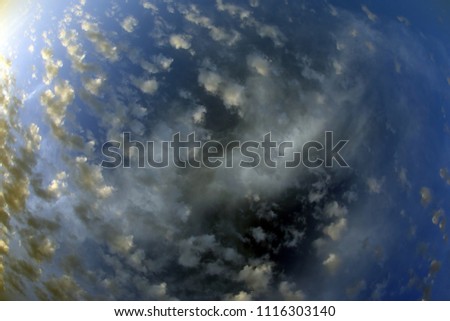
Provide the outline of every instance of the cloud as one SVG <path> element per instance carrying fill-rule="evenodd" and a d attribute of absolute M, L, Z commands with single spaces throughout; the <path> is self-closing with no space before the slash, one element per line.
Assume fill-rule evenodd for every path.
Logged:
<path fill-rule="evenodd" d="M 242 291 L 235 295 L 230 295 L 226 297 L 226 300 L 231 301 L 251 301 L 252 299 L 252 295 L 244 291 Z"/>
<path fill-rule="evenodd" d="M 347 220 L 346 218 L 342 218 L 335 222 L 334 222 L 324 228 L 323 232 L 330 237 L 333 241 L 337 241 L 341 238 L 343 233 L 347 230 Z"/>
<path fill-rule="evenodd" d="M 203 86 L 206 91 L 212 94 L 219 96 L 222 100 L 227 108 L 239 108 L 243 107 L 245 100 L 245 87 L 239 84 L 235 83 L 231 80 L 222 78 L 217 72 L 209 70 L 201 69 L 199 73 L 198 81 L 201 86 Z"/>
<path fill-rule="evenodd" d="M 41 95 L 40 100 L 41 104 L 46 108 L 46 113 L 52 123 L 55 127 L 59 127 L 63 125 L 66 114 L 67 108 L 73 101 L 75 96 L 74 90 L 68 81 L 64 81 L 60 83 L 55 85 L 53 90 L 47 90 Z"/>
<path fill-rule="evenodd" d="M 245 90 L 244 86 L 237 84 L 229 83 L 231 84 L 228 84 L 224 87 L 223 92 L 221 96 L 226 106 L 230 108 L 235 107 L 240 107 L 243 105 L 245 97 Z"/>
<path fill-rule="evenodd" d="M 276 47 L 281 47 L 285 44 L 286 38 L 277 26 L 266 25 L 255 21 L 254 23 L 253 23 L 259 36 L 263 38 L 267 38 L 271 39 Z"/>
<path fill-rule="evenodd" d="M 302 290 L 295 290 L 296 286 L 294 283 L 290 283 L 286 281 L 282 281 L 279 285 L 278 290 L 281 295 L 283 300 L 290 301 L 302 301 L 306 299 L 306 297 Z"/>
<path fill-rule="evenodd" d="M 25 173 L 21 172 L 20 169 L 17 169 L 19 174 L 15 176 L 16 181 L 5 181 L 3 184 L 3 197 L 9 209 L 13 213 L 18 213 L 22 212 L 25 208 L 27 199 L 30 194 L 29 187 L 29 178 L 25 177 Z"/>
<path fill-rule="evenodd" d="M 270 66 L 268 61 L 263 57 L 259 55 L 255 54 L 254 54 L 247 57 L 247 62 L 249 67 L 256 72 L 261 75 L 264 76 L 268 75 L 270 71 Z"/>
<path fill-rule="evenodd" d="M 366 293 L 364 286 L 375 284 L 386 270 L 376 256 L 388 258 L 397 237 L 405 234 L 401 224 L 395 234 L 376 223 L 385 219 L 384 212 L 397 212 L 393 190 L 399 188 L 402 180 L 402 170 L 393 178 L 373 178 L 379 159 L 362 158 L 368 142 L 385 124 L 378 124 L 372 110 L 383 113 L 378 100 L 378 76 L 388 88 L 390 76 L 374 65 L 394 66 L 394 57 L 402 67 L 402 78 L 423 62 L 402 37 L 407 35 L 396 21 L 389 35 L 385 35 L 378 25 L 367 25 L 359 15 L 324 5 L 326 15 L 337 13 L 326 25 L 308 24 L 320 12 L 302 11 L 307 16 L 297 28 L 269 25 L 264 10 L 258 0 L 242 6 L 216 1 L 216 8 L 201 5 L 204 14 L 195 6 L 167 1 L 165 5 L 172 18 L 157 14 L 159 7 L 147 1 L 141 1 L 151 32 L 149 46 L 121 41 L 116 45 L 108 38 L 117 35 L 105 24 L 95 23 L 94 12 L 82 12 L 90 8 L 73 8 L 73 18 L 62 17 L 59 34 L 46 34 L 46 42 L 59 38 L 76 73 L 69 73 L 70 81 L 61 81 L 41 94 L 41 101 L 48 124 L 41 124 L 33 109 L 24 109 L 24 118 L 30 110 L 36 124 L 13 122 L 15 108 L 6 111 L 5 106 L 15 101 L 10 90 L 0 90 L 0 161 L 5 170 L 0 197 L 0 223 L 11 227 L 3 240 L 11 254 L 22 243 L 24 261 L 5 259 L 0 264 L 8 289 L 17 284 L 17 297 L 29 296 L 45 299 L 221 299 L 239 300 L 260 299 L 300 300 L 305 298 L 334 299 Z M 131 131 L 143 140 L 169 140 L 174 132 L 188 133 L 194 131 L 201 140 L 258 140 L 270 130 L 277 141 L 292 141 L 299 146 L 310 140 L 323 141 L 323 132 L 330 127 L 341 138 L 351 137 L 347 157 L 357 164 L 349 171 L 324 168 L 311 170 L 300 167 L 294 170 L 255 168 L 181 170 L 172 166 L 166 169 L 105 170 L 98 166 L 100 144 L 110 138 L 120 140 L 122 131 Z M 396 105 L 401 121 L 391 109 L 385 116 L 397 131 L 396 137 L 406 137 L 403 124 L 418 124 L 409 113 L 402 113 L 401 106 L 412 102 L 400 89 L 384 99 L 382 106 Z M 75 29 L 68 27 L 81 22 L 82 38 L 87 37 L 100 55 L 86 51 Z M 292 27 L 297 21 L 289 5 L 278 8 Z M 127 17 L 127 8 L 116 5 L 107 15 Z M 168 46 L 195 51 L 197 57 L 185 57 Z M 118 62 L 121 51 L 128 57 L 111 69 L 107 62 Z M 125 31 L 143 31 L 132 24 L 125 24 Z M 66 144 L 75 137 L 76 132 L 80 148 L 70 150 L 76 143 Z M 379 205 L 379 194 L 393 195 Z M 441 225 L 444 215 L 431 218 Z M 86 64 L 87 58 L 94 58 L 95 65 Z M 415 222 L 411 213 L 406 227 Z M 335 273 L 351 269 L 351 275 Z M 384 239 L 379 237 L 379 230 L 386 231 Z M 142 21 L 138 11 L 131 16 Z M 54 57 L 46 53 L 45 58 L 55 62 Z M 369 270 L 373 279 L 364 281 Z M 184 17 L 180 26 L 172 22 Z M 22 224 L 28 226 L 22 230 L 14 228 Z M 47 136 L 49 129 L 58 139 Z M 231 47 L 239 41 L 246 46 Z M 399 148 L 396 158 L 404 156 Z M 17 141 L 17 148 L 7 144 Z M 168 57 L 171 51 L 178 60 Z"/>
<path fill-rule="evenodd" d="M 206 116 L 207 111 L 205 107 L 201 106 L 197 108 L 197 110 L 193 113 L 192 117 L 193 121 L 196 125 L 200 125 L 204 123 Z"/>
<path fill-rule="evenodd" d="M 243 281 L 248 287 L 248 288 L 257 293 L 265 292 L 268 288 L 272 278 L 272 265 L 268 263 L 264 263 L 259 265 L 247 265 L 239 272 L 238 277 L 238 281 Z"/>
<path fill-rule="evenodd" d="M 9 251 L 9 247 L 5 241 L 6 240 L 0 240 L 0 255 L 7 255 Z"/>
<path fill-rule="evenodd" d="M 348 287 L 346 290 L 347 297 L 354 300 L 361 292 L 367 288 L 367 282 L 364 280 L 360 280 L 353 284 L 353 285 Z"/>
<path fill-rule="evenodd" d="M 327 204 L 326 205 L 324 209 L 324 214 L 329 218 L 337 217 L 337 218 L 341 217 L 345 217 L 348 213 L 347 207 L 339 205 L 339 203 L 335 201 L 332 202 Z"/>
<path fill-rule="evenodd" d="M 89 41 L 90 41 L 94 44 L 95 50 L 99 53 L 109 61 L 111 62 L 115 62 L 119 60 L 119 53 L 118 49 L 112 42 L 108 40 L 105 36 L 100 30 L 97 24 L 86 21 L 82 21 L 81 26 L 82 29 L 85 33 Z"/>
<path fill-rule="evenodd" d="M 258 0 L 249 0 L 250 6 L 255 8 L 259 6 L 260 5 L 260 1 Z"/>
<path fill-rule="evenodd" d="M 340 266 L 341 262 L 341 261 L 337 255 L 333 253 L 331 253 L 323 262 L 322 264 L 328 269 L 330 273 L 335 274 Z"/>
<path fill-rule="evenodd" d="M 59 70 L 63 65 L 62 61 L 60 60 L 53 60 L 53 50 L 50 48 L 45 48 L 41 50 L 41 56 L 44 61 L 44 62 L 46 73 L 43 79 L 43 82 L 48 85 L 52 82 L 54 78 L 56 78 L 59 72 Z"/>
<path fill-rule="evenodd" d="M 105 184 L 103 176 L 101 167 L 97 165 L 90 165 L 88 162 L 86 157 L 77 157 L 73 165 L 75 166 L 77 174 L 74 178 L 77 183 L 83 190 L 88 191 L 97 197 L 101 199 L 107 198 L 111 196 L 114 190 L 114 188 Z"/>
<path fill-rule="evenodd" d="M 91 94 L 95 96 L 99 96 L 102 88 L 104 86 L 105 78 L 106 77 L 101 76 L 100 77 L 84 79 L 83 82 L 83 87 Z"/>
<path fill-rule="evenodd" d="M 256 242 L 264 242 L 266 240 L 267 236 L 264 231 L 261 227 L 257 227 L 257 228 L 252 229 L 252 235 Z"/>
<path fill-rule="evenodd" d="M 198 237 L 192 237 L 188 239 L 184 240 L 180 242 L 180 249 L 181 253 L 179 258 L 178 263 L 186 267 L 194 267 L 200 264 L 201 256 L 204 253 L 211 250 L 217 246 L 216 241 L 214 235 L 205 235 Z"/>
<path fill-rule="evenodd" d="M 183 49 L 187 50 L 191 48 L 190 37 L 191 36 L 180 34 L 174 34 L 170 36 L 169 41 L 171 46 L 176 49 Z"/>
<path fill-rule="evenodd" d="M 202 27 L 209 30 L 209 34 L 212 39 L 218 42 L 224 43 L 229 46 L 236 44 L 241 38 L 240 33 L 233 29 L 225 30 L 224 28 L 218 27 L 214 25 L 210 18 L 201 15 L 200 11 L 197 7 L 193 5 L 188 8 L 187 9 L 183 7 L 179 10 L 186 20 L 194 24 Z"/>
<path fill-rule="evenodd" d="M 374 22 L 379 18 L 374 14 L 374 13 L 370 11 L 368 7 L 366 5 L 362 5 L 361 9 L 364 11 L 369 19 L 370 20 Z"/>
<path fill-rule="evenodd" d="M 157 6 L 154 4 L 148 1 L 141 1 L 141 6 L 142 4 L 143 8 L 150 10 L 155 13 L 158 13 L 159 10 Z"/>
<path fill-rule="evenodd" d="M 48 299 L 59 301 L 70 301 L 83 299 L 85 297 L 85 293 L 71 276 L 67 275 L 64 275 L 60 277 L 53 277 L 44 283 L 46 289 L 50 295 L 50 299 L 45 295 L 39 299 L 43 300 Z"/>
<path fill-rule="evenodd" d="M 83 73 L 88 71 L 94 67 L 84 62 L 86 55 L 81 44 L 78 40 L 78 33 L 74 30 L 68 30 L 61 28 L 59 32 L 58 37 L 60 41 L 64 48 L 65 47 L 70 60 L 72 68 L 78 72 Z"/>
<path fill-rule="evenodd" d="M 421 201 L 422 205 L 425 206 L 429 205 L 429 204 L 432 200 L 432 193 L 430 188 L 426 187 L 422 187 L 420 191 Z"/>
<path fill-rule="evenodd" d="M 216 0 L 216 6 L 219 11 L 225 11 L 229 13 L 229 14 L 233 16 L 237 16 L 242 20 L 246 19 L 246 18 L 250 17 L 251 13 L 251 12 L 238 6 L 224 3 L 222 0 Z"/>
<path fill-rule="evenodd" d="M 406 17 L 402 16 L 397 16 L 397 20 L 402 23 L 406 26 L 408 26 L 406 27 L 410 26 L 410 22 Z"/>
<path fill-rule="evenodd" d="M 205 88 L 205 90 L 213 94 L 217 93 L 222 82 L 222 77 L 218 74 L 216 72 L 205 70 L 200 70 L 200 71 L 198 79 L 199 83 Z"/>
<path fill-rule="evenodd" d="M 241 7 L 234 5 L 230 4 L 226 4 L 221 0 L 216 0 L 216 6 L 219 11 L 225 11 L 230 15 L 234 17 L 238 17 L 244 24 L 244 25 L 255 29 L 256 33 L 263 38 L 267 38 L 271 39 L 276 47 L 282 47 L 286 41 L 286 37 L 280 30 L 277 26 L 272 25 L 268 25 L 260 22 L 251 16 L 251 12 Z"/>
<path fill-rule="evenodd" d="M 134 85 L 140 89 L 143 93 L 151 95 L 155 94 L 159 87 L 159 86 L 158 82 L 154 79 L 133 78 L 132 78 L 132 81 Z"/>
<path fill-rule="evenodd" d="M 152 285 L 149 289 L 150 294 L 151 296 L 157 298 L 155 299 L 163 300 L 167 299 L 167 283 L 164 282 L 157 285 Z"/>
<path fill-rule="evenodd" d="M 59 173 L 57 173 L 56 178 L 52 180 L 47 189 L 48 193 L 53 196 L 53 197 L 58 198 L 66 191 L 67 187 L 67 183 L 66 181 L 68 177 L 66 173 L 63 171 Z"/>
<path fill-rule="evenodd" d="M 121 23 L 121 27 L 126 31 L 129 33 L 131 33 L 134 31 L 138 24 L 138 20 L 135 17 L 131 16 L 127 16 Z"/>
<path fill-rule="evenodd" d="M 439 172 L 440 177 L 448 184 L 446 185 L 450 185 L 450 174 L 448 173 L 448 169 L 446 168 L 441 168 Z"/>
<path fill-rule="evenodd" d="M 33 259 L 39 262 L 52 259 L 55 252 L 56 248 L 53 242 L 49 238 L 42 235 L 34 236 L 28 236 L 26 244 L 28 253 Z"/>
<path fill-rule="evenodd" d="M 12 269 L 18 274 L 22 276 L 23 276 L 30 281 L 35 282 L 39 281 L 39 280 L 42 275 L 42 270 L 38 267 L 24 260 L 18 260 L 10 258 L 10 264 Z M 0 273 L 1 275 L 1 270 Z"/>
<path fill-rule="evenodd" d="M 174 60 L 173 58 L 170 58 L 160 54 L 154 56 L 149 60 L 146 58 L 142 57 L 141 53 L 132 49 L 128 50 L 128 57 L 132 63 L 138 65 L 148 73 L 151 74 L 155 74 L 170 71 L 171 66 Z"/>
<path fill-rule="evenodd" d="M 173 58 L 168 58 L 161 54 L 159 54 L 153 58 L 154 62 L 162 69 L 167 71 L 168 70 L 169 70 L 174 60 Z"/>
<path fill-rule="evenodd" d="M 379 180 L 375 178 L 372 177 L 367 179 L 367 185 L 369 189 L 369 192 L 373 194 L 380 194 L 382 190 L 383 182 L 384 184 L 384 179 Z"/>
<path fill-rule="evenodd" d="M 112 250 L 121 254 L 124 255 L 128 254 L 133 247 L 133 236 L 131 235 L 127 236 L 119 235 L 114 235 L 109 238 L 108 243 Z"/>

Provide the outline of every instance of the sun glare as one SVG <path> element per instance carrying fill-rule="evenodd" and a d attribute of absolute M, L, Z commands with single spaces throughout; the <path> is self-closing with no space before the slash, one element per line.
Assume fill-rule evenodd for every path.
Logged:
<path fill-rule="evenodd" d="M 23 9 L 27 6 L 27 1 L 19 0 L 0 0 L 0 48 L 3 49 L 8 48 L 8 46 L 12 40 L 12 36 L 18 32 L 21 28 L 24 22 L 23 18 L 26 10 Z"/>

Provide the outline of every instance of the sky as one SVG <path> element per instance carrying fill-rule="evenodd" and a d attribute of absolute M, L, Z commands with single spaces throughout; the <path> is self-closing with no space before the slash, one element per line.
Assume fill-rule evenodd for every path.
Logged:
<path fill-rule="evenodd" d="M 427 29 L 414 15 L 414 9 L 370 3 L 313 1 L 240 1 L 184 2 L 172 1 L 79 1 L 28 1 L 20 11 L 9 2 L 1 2 L 4 28 L 0 65 L 1 186 L 0 191 L 0 299 L 57 300 L 181 300 L 194 299 L 238 300 L 445 299 L 449 296 L 446 269 L 449 263 L 446 218 L 449 207 L 449 129 L 447 116 L 449 100 L 448 10 L 437 17 L 432 9 L 429 18 L 434 28 Z M 125 131 L 142 141 L 165 142 L 178 132 L 185 136 L 194 131 L 201 141 L 261 140 L 268 131 L 276 141 L 292 141 L 297 147 L 310 140 L 323 142 L 325 131 L 333 131 L 336 138 L 350 140 L 343 152 L 351 168 L 223 168 L 213 169 L 147 168 L 102 169 L 101 144 L 111 140 L 121 141 Z M 130 154 L 131 162 L 137 163 L 136 154 Z"/>

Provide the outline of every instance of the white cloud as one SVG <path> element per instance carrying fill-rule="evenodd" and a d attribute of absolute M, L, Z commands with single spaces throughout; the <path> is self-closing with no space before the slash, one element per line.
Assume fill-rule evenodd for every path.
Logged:
<path fill-rule="evenodd" d="M 111 62 L 115 62 L 115 61 L 119 60 L 119 55 L 118 48 L 109 40 L 105 36 L 99 29 L 98 24 L 89 22 L 84 20 L 81 24 L 81 28 L 85 33 L 87 37 L 94 45 L 96 51 L 101 54 L 107 59 Z"/>
<path fill-rule="evenodd" d="M 92 165 L 88 164 L 86 157 L 77 157 L 74 163 L 77 174 L 74 178 L 78 185 L 84 190 L 88 191 L 97 197 L 101 199 L 107 198 L 111 196 L 114 190 L 114 188 L 105 184 L 103 176 L 101 167 L 98 165 Z"/>
<path fill-rule="evenodd" d="M 245 97 L 244 95 L 245 93 L 245 88 L 238 84 L 229 83 L 231 84 L 226 85 L 221 96 L 226 106 L 230 108 L 233 107 L 240 107 L 243 105 Z"/>
<path fill-rule="evenodd" d="M 322 264 L 327 268 L 329 272 L 333 274 L 337 272 L 338 268 L 340 267 L 341 261 L 337 255 L 333 253 L 331 253 L 326 260 L 324 260 Z"/>
<path fill-rule="evenodd" d="M 378 227 L 356 226 L 350 212 L 366 223 L 355 207 L 366 213 L 371 208 L 361 206 L 372 196 L 362 192 L 358 200 L 349 186 L 334 185 L 339 179 L 332 170 L 306 172 L 301 167 L 294 174 L 281 168 L 275 171 L 234 169 L 213 171 L 202 169 L 196 171 L 160 170 L 103 171 L 93 164 L 86 148 L 77 150 L 78 159 L 67 162 L 65 169 L 51 162 L 47 151 L 67 155 L 64 142 L 48 147 L 54 141 L 44 136 L 41 167 L 46 166 L 42 189 L 60 199 L 48 203 L 32 199 L 28 211 L 50 215 L 55 212 L 64 229 L 56 240 L 49 231 L 47 243 L 43 240 L 40 252 L 50 258 L 56 253 L 58 260 L 51 268 L 59 270 L 59 244 L 87 257 L 100 253 L 89 265 L 88 276 L 97 275 L 98 283 L 89 283 L 99 294 L 112 299 L 134 298 L 169 299 L 169 290 L 175 292 L 187 288 L 194 299 L 205 288 L 212 296 L 240 300 L 271 297 L 293 300 L 303 299 L 306 295 L 294 284 L 304 277 L 314 283 L 314 293 L 331 297 L 348 286 L 348 276 L 336 281 L 322 269 L 333 271 L 345 263 L 347 269 L 353 262 L 352 253 L 362 254 L 359 235 Z M 124 126 L 152 140 L 168 139 L 173 132 L 196 130 L 203 139 L 219 136 L 225 140 L 233 137 L 260 138 L 269 127 L 277 138 L 302 142 L 319 137 L 328 124 L 358 135 L 353 146 L 360 147 L 358 139 L 364 140 L 366 132 L 361 124 L 365 114 L 361 98 L 367 91 L 363 81 L 344 82 L 333 62 L 340 62 L 342 75 L 351 75 L 355 57 L 368 51 L 365 44 L 368 39 L 378 48 L 382 42 L 347 16 L 341 30 L 335 30 L 336 43 L 332 42 L 325 56 L 311 57 L 310 62 L 289 54 L 289 65 L 285 65 L 282 48 L 258 48 L 259 41 L 249 45 L 244 54 L 241 50 L 219 52 L 199 61 L 198 85 L 182 83 L 173 96 L 162 95 L 167 108 L 157 110 L 161 118 L 152 116 L 160 95 L 144 98 L 133 86 L 148 94 L 158 92 L 158 82 L 167 74 L 157 74 L 180 67 L 169 57 L 141 52 L 129 60 L 151 74 L 125 79 L 114 87 L 103 87 L 108 74 L 103 74 L 98 65 L 87 75 L 76 75 L 84 87 L 77 93 L 99 117 L 98 128 L 108 138 L 119 138 Z M 297 194 L 314 219 L 325 220 L 316 228 L 324 233 L 314 269 L 324 280 L 315 283 L 312 275 L 282 275 L 286 262 L 268 262 L 249 246 L 252 236 L 270 255 L 279 249 L 294 251 L 296 246 L 310 241 L 300 223 L 286 226 L 282 218 L 284 191 L 304 180 L 306 189 Z M 75 98 L 74 82 L 44 92 L 42 100 L 53 131 L 68 130 L 71 103 Z M 242 37 L 256 32 L 280 47 L 286 40 L 277 28 L 265 25 L 251 17 L 251 11 L 218 1 L 219 7 L 238 19 L 239 28 L 254 28 L 243 32 Z M 190 6 L 168 3 L 194 15 L 185 17 L 195 25 L 188 25 L 193 38 L 198 25 L 222 48 L 234 34 L 233 30 L 217 25 Z M 27 171 L 11 177 L 4 202 L 12 209 L 23 210 L 28 191 Z M 52 277 L 45 290 L 49 298 L 79 297 L 80 293 L 74 277 Z M 61 32 L 60 39 L 76 69 L 86 71 L 85 54 L 73 31 Z M 241 204 L 248 204 L 255 219 L 270 222 L 282 232 L 272 245 L 274 233 L 247 223 L 240 214 Z M 166 50 L 168 35 L 179 31 L 163 17 L 154 16 L 155 24 L 160 29 L 162 42 L 157 42 L 157 47 Z M 32 126 L 25 147 L 38 145 L 39 129 Z M 96 134 L 86 133 L 90 142 L 84 144 L 95 153 L 101 140 Z M 100 29 L 84 26 L 92 42 L 99 42 Z M 357 30 L 359 47 L 349 40 L 351 29 Z M 359 266 L 352 271 L 352 279 L 356 281 L 365 268 Z M 219 98 L 230 110 L 208 104 Z M 214 276 L 214 285 L 202 284 L 206 275 Z M 0 90 L 0 103 L 7 102 L 9 93 Z M 193 48 L 189 37 L 189 46 L 176 41 L 177 49 Z M 382 190 L 375 184 L 367 184 L 371 193 Z M 375 234 L 367 233 L 369 253 Z M 2 222 L 10 219 L 1 207 L 0 218 Z M 141 2 L 145 8 L 156 11 L 151 2 Z M 214 94 L 216 99 L 201 101 L 205 94 Z M 263 54 L 277 50 L 273 60 Z M 302 257 L 294 258 L 292 264 L 303 264 Z M 1 150 L 2 160 L 12 155 Z M 217 123 L 226 128 L 215 133 Z M 383 187 L 389 189 L 391 181 L 387 179 Z M 352 105 L 358 105 L 358 112 L 353 114 Z M 241 118 L 234 117 L 236 106 Z M 347 116 L 351 111 L 354 116 L 350 122 Z M 152 123 L 147 131 L 147 117 Z M 205 114 L 208 109 L 208 120 L 205 124 Z"/>
<path fill-rule="evenodd" d="M 256 22 L 254 23 L 256 30 L 256 31 L 260 37 L 265 38 L 270 38 L 273 42 L 276 47 L 280 47 L 284 45 L 286 38 L 276 25 L 275 26 L 267 25 Z"/>
<path fill-rule="evenodd" d="M 172 36 L 171 34 L 169 41 L 171 46 L 175 48 L 176 49 L 184 49 L 186 50 L 191 48 L 190 37 L 191 39 L 191 37 L 187 35 L 177 34 L 173 34 Z"/>
<path fill-rule="evenodd" d="M 9 251 L 9 247 L 5 241 L 0 239 L 0 255 L 7 255 Z"/>
<path fill-rule="evenodd" d="M 81 44 L 78 40 L 78 33 L 74 30 L 68 30 L 68 31 L 63 28 L 61 28 L 59 32 L 58 37 L 60 40 L 61 44 L 65 47 L 70 59 L 72 66 L 72 68 L 78 72 L 82 73 L 87 71 L 90 69 L 90 65 L 86 64 L 84 61 L 86 55 Z"/>
<path fill-rule="evenodd" d="M 264 58 L 259 55 L 255 54 L 248 56 L 247 59 L 248 66 L 259 74 L 263 76 L 265 76 L 269 74 L 270 70 L 270 66 L 268 61 Z"/>
<path fill-rule="evenodd" d="M 51 295 L 51 299 L 56 301 L 69 300 L 73 301 L 76 300 L 83 300 L 85 293 L 71 276 L 67 275 L 64 275 L 58 278 L 53 277 L 44 283 L 45 287 Z M 46 299 L 43 296 L 42 300 Z"/>
<path fill-rule="evenodd" d="M 369 192 L 373 194 L 380 194 L 382 190 L 383 182 L 384 184 L 384 179 L 381 179 L 381 180 L 371 177 L 367 179 L 367 185 L 369 189 Z"/>
<path fill-rule="evenodd" d="M 179 264 L 186 267 L 197 267 L 200 263 L 202 254 L 215 248 L 217 245 L 214 235 L 204 235 L 202 236 L 194 237 L 184 240 L 180 242 L 180 250 L 181 252 L 178 261 Z"/>
<path fill-rule="evenodd" d="M 31 153 L 35 150 L 39 150 L 41 141 L 42 141 L 42 137 L 39 133 L 40 130 L 38 125 L 32 123 L 29 127 L 25 135 L 25 145 L 24 147 L 27 152 L 27 153 Z"/>
<path fill-rule="evenodd" d="M 153 60 L 158 66 L 164 70 L 169 70 L 174 60 L 173 58 L 168 58 L 161 54 L 155 56 Z"/>
<path fill-rule="evenodd" d="M 201 15 L 199 9 L 195 6 L 190 6 L 188 9 L 184 8 L 181 10 L 179 10 L 181 14 L 183 14 L 185 19 L 190 22 L 197 25 L 209 30 L 209 34 L 213 40 L 224 43 L 230 46 L 234 45 L 241 37 L 240 33 L 233 29 L 228 31 L 220 27 L 215 26 L 211 20 L 207 17 Z"/>
<path fill-rule="evenodd" d="M 339 61 L 335 60 L 333 62 L 333 66 L 335 70 L 336 75 L 341 75 L 343 73 L 344 69 L 344 67 Z"/>
<path fill-rule="evenodd" d="M 214 94 L 217 93 L 222 82 L 222 79 L 220 75 L 215 72 L 201 69 L 200 72 L 198 80 L 199 82 L 205 89 L 207 91 Z"/>
<path fill-rule="evenodd" d="M 430 188 L 426 187 L 422 187 L 420 191 L 421 201 L 424 206 L 426 206 L 431 202 L 433 197 L 432 198 L 432 193 Z"/>
<path fill-rule="evenodd" d="M 252 299 L 252 295 L 244 291 L 240 291 L 238 294 L 234 295 L 230 295 L 226 297 L 226 300 L 231 301 L 251 301 Z"/>
<path fill-rule="evenodd" d="M 216 6 L 219 11 L 225 11 L 229 13 L 229 14 L 233 16 L 237 16 L 242 20 L 247 18 L 251 15 L 250 11 L 247 10 L 235 5 L 230 4 L 226 4 L 221 0 L 216 0 Z"/>
<path fill-rule="evenodd" d="M 161 284 L 151 286 L 149 290 L 151 295 L 152 296 L 156 298 L 156 299 L 163 300 L 167 298 L 167 283 L 163 282 L 164 283 L 159 283 Z"/>
<path fill-rule="evenodd" d="M 260 0 L 249 0 L 249 3 L 251 7 L 258 7 L 260 4 Z"/>
<path fill-rule="evenodd" d="M 155 13 L 157 13 L 159 11 L 157 6 L 154 4 L 148 1 L 142 1 L 141 3 L 144 8 L 152 11 Z"/>
<path fill-rule="evenodd" d="M 41 103 L 46 109 L 46 113 L 52 123 L 56 126 L 60 126 L 63 124 L 66 114 L 66 110 L 69 104 L 71 104 L 75 96 L 74 90 L 68 81 L 65 81 L 55 85 L 53 91 L 47 90 L 42 94 L 40 99 Z"/>
<path fill-rule="evenodd" d="M 127 16 L 121 23 L 122 28 L 129 33 L 133 32 L 137 26 L 138 25 L 138 21 L 135 17 L 131 16 Z"/>
<path fill-rule="evenodd" d="M 243 8 L 236 5 L 229 4 L 225 4 L 222 0 L 216 0 L 216 6 L 219 11 L 225 11 L 230 15 L 234 17 L 238 17 L 243 23 L 246 26 L 254 28 L 258 35 L 263 38 L 267 38 L 271 39 L 276 47 L 282 47 L 286 41 L 286 37 L 284 35 L 277 26 L 272 25 L 268 25 L 260 22 L 251 16 L 251 12 Z"/>
<path fill-rule="evenodd" d="M 38 261 L 50 260 L 53 256 L 55 252 L 56 248 L 54 244 L 48 237 L 42 236 L 33 236 L 35 235 L 27 237 L 27 249 L 30 256 L 34 259 Z"/>
<path fill-rule="evenodd" d="M 132 78 L 132 81 L 135 86 L 139 88 L 142 92 L 146 94 L 153 95 L 158 90 L 159 86 L 158 82 L 154 79 L 133 78 Z"/>
<path fill-rule="evenodd" d="M 347 215 L 348 213 L 347 207 L 339 205 L 339 203 L 335 201 L 327 204 L 326 205 L 324 211 L 325 215 L 329 218 L 338 217 L 343 217 Z"/>
<path fill-rule="evenodd" d="M 196 109 L 196 110 L 193 114 L 192 118 L 195 124 L 200 125 L 204 123 L 207 111 L 205 107 L 201 106 Z"/>
<path fill-rule="evenodd" d="M 113 251 L 119 253 L 123 255 L 129 254 L 130 250 L 132 249 L 134 244 L 133 241 L 133 236 L 131 235 L 127 236 L 123 235 L 112 235 L 112 236 L 108 238 L 108 244 Z"/>
<path fill-rule="evenodd" d="M 238 280 L 245 282 L 248 287 L 253 291 L 259 293 L 264 292 L 267 290 L 272 278 L 272 265 L 268 263 L 262 263 L 262 264 L 250 266 L 251 265 L 246 265 L 239 273 Z"/>
<path fill-rule="evenodd" d="M 283 300 L 288 301 L 302 301 L 306 299 L 306 297 L 302 290 L 295 290 L 295 284 L 287 282 L 288 281 L 283 281 L 279 284 L 278 291 L 279 291 L 281 295 Z"/>
<path fill-rule="evenodd" d="M 67 180 L 68 176 L 67 176 L 66 172 L 62 171 L 56 175 L 56 178 L 52 180 L 47 189 L 49 194 L 53 196 L 54 197 L 58 198 L 66 191 L 67 187 Z"/>
<path fill-rule="evenodd" d="M 198 82 L 208 93 L 216 95 L 221 98 L 227 108 L 236 108 L 238 109 L 244 106 L 245 100 L 245 87 L 230 80 L 224 78 L 216 72 L 211 70 L 201 69 L 199 73 Z"/>
<path fill-rule="evenodd" d="M 60 60 L 54 60 L 53 57 L 53 50 L 50 48 L 45 48 L 41 50 L 41 56 L 44 61 L 44 62 L 46 73 L 43 79 L 43 82 L 48 85 L 49 85 L 58 74 L 59 73 L 59 69 L 63 66 L 63 62 Z"/>
<path fill-rule="evenodd" d="M 334 222 L 324 228 L 323 232 L 330 237 L 333 241 L 337 241 L 341 238 L 343 233 L 347 230 L 347 219 L 345 218 L 341 218 L 335 222 Z"/>
<path fill-rule="evenodd" d="M 86 90 L 91 94 L 95 96 L 99 96 L 102 88 L 104 86 L 105 78 L 102 76 L 98 77 L 85 79 L 83 81 L 83 85 Z"/>

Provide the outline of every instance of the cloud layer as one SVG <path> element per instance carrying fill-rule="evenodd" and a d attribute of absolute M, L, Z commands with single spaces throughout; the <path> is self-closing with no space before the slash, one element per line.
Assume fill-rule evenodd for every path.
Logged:
<path fill-rule="evenodd" d="M 406 17 L 389 19 L 363 4 L 355 11 L 326 4 L 216 1 L 207 4 L 166 1 L 155 2 L 141 1 L 137 9 L 127 5 L 76 3 L 49 17 L 44 9 L 42 21 L 29 28 L 27 39 L 17 45 L 15 57 L 0 59 L 0 176 L 0 299 L 74 300 L 79 299 L 162 300 L 189 299 L 258 300 L 444 298 L 443 287 L 449 284 L 440 272 L 448 263 L 441 250 L 447 246 L 446 211 L 450 205 L 442 191 L 448 186 L 448 153 L 439 148 L 448 143 L 446 113 L 448 102 L 448 76 L 438 64 L 448 67 L 448 48 L 435 38 L 421 37 Z M 135 140 L 162 142 L 179 131 L 184 138 L 193 131 L 201 141 L 261 140 L 268 131 L 277 142 L 289 141 L 299 148 L 307 141 L 324 141 L 324 131 L 333 131 L 337 140 L 349 139 L 344 155 L 351 168 L 230 168 L 206 169 L 155 168 L 101 169 L 101 146 L 108 140 L 122 141 L 124 132 L 132 133 Z M 137 165 L 142 155 L 133 149 L 122 156 Z M 428 106 L 429 97 L 435 97 L 445 107 Z M 440 150 L 433 161 L 425 156 Z M 293 158 L 294 149 L 284 155 Z M 429 86 L 416 90 L 425 81 Z M 157 159 L 163 152 L 154 150 Z"/>

